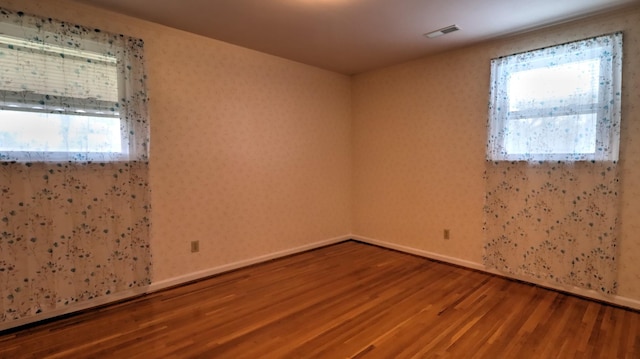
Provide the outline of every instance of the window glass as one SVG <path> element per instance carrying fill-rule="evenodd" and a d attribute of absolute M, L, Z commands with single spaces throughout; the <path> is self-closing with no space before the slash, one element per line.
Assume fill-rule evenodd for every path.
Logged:
<path fill-rule="evenodd" d="M 121 161 L 146 158 L 148 152 L 147 123 L 132 121 L 147 114 L 137 112 L 138 101 L 146 101 L 145 94 L 136 90 L 144 81 L 144 70 L 138 65 L 142 49 L 142 41 L 77 27 L 68 27 L 66 31 L 58 33 L 46 31 L 50 26 L 38 19 L 24 16 L 17 21 L 0 22 L 0 160 L 26 162 L 51 161 Z"/>
<path fill-rule="evenodd" d="M 504 57 L 492 60 L 491 67 L 491 89 L 489 123 L 489 134 L 487 158 L 491 160 L 541 161 L 554 160 L 617 160 L 618 152 L 620 113 L 622 34 L 618 33 Z"/>

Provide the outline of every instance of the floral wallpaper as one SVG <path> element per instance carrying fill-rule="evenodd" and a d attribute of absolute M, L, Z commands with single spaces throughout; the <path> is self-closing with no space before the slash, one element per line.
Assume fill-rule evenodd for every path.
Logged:
<path fill-rule="evenodd" d="M 151 284 L 150 219 L 150 199 L 148 150 L 149 144 L 149 125 L 147 115 L 143 47 L 141 40 L 104 32 L 50 19 L 44 19 L 2 9 L 0 21 L 31 29 L 37 28 L 41 37 L 51 34 L 75 47 L 80 45 L 64 39 L 83 37 L 109 44 L 110 49 L 118 53 L 118 70 L 123 82 L 118 103 L 123 145 L 128 148 L 125 159 L 122 154 L 69 152 L 64 160 L 45 151 L 29 153 L 25 148 L 21 154 L 27 153 L 27 158 L 6 150 L 0 153 L 0 324 L 37 315 L 41 313 L 141 286 Z"/>
<path fill-rule="evenodd" d="M 532 163 L 524 161 L 488 161 L 486 173 L 487 187 L 485 209 L 485 230 L 486 238 L 484 263 L 489 267 L 521 277 L 531 277 L 560 284 L 596 290 L 606 294 L 615 294 L 617 289 L 617 252 L 619 192 L 619 180 L 616 162 L 542 162 Z"/>

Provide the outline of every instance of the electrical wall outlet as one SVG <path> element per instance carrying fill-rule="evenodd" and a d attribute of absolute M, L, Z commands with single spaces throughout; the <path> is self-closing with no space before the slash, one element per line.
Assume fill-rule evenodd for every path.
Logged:
<path fill-rule="evenodd" d="M 449 240 L 450 238 L 450 230 L 448 229 L 444 229 L 443 233 L 443 237 L 445 240 Z"/>
<path fill-rule="evenodd" d="M 191 252 L 194 253 L 199 252 L 199 241 L 197 240 L 195 241 L 191 241 Z"/>

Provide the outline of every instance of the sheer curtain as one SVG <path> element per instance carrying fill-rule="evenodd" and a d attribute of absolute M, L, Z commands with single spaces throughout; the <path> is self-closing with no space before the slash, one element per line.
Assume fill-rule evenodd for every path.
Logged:
<path fill-rule="evenodd" d="M 607 294 L 616 293 L 616 245 L 619 198 L 618 150 L 619 144 L 622 49 L 622 34 L 617 33 L 492 60 L 491 96 L 486 169 L 485 232 L 484 263 L 489 267 L 520 277 L 528 277 L 556 284 L 592 289 Z"/>
<path fill-rule="evenodd" d="M 147 116 L 143 48 L 141 40 L 3 9 L 0 18 L 0 211 L 0 325 L 113 294 L 149 285 L 151 281 L 151 258 L 149 244 L 150 216 L 150 191 L 148 177 L 149 124 Z"/>

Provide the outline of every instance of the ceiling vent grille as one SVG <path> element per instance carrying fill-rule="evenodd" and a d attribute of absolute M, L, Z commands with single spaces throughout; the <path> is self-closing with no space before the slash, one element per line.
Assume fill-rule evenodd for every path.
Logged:
<path fill-rule="evenodd" d="M 450 33 L 460 30 L 460 28 L 456 25 L 451 25 L 425 34 L 423 35 L 429 38 L 433 38 L 441 36 Z"/>

